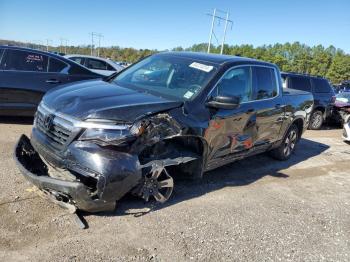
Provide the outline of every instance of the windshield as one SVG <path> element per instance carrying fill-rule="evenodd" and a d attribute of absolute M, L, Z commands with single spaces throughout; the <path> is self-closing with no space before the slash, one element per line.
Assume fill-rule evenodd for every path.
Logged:
<path fill-rule="evenodd" d="M 214 76 L 216 69 L 212 64 L 205 62 L 197 62 L 193 60 L 182 57 L 168 56 L 163 55 L 158 57 L 157 55 L 146 58 L 118 75 L 112 81 L 121 86 L 130 88 L 174 99 L 184 101 L 193 99 L 200 90 L 207 85 L 211 78 Z"/>

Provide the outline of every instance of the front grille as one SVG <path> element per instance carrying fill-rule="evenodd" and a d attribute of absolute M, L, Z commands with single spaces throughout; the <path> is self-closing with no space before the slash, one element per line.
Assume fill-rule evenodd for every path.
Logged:
<path fill-rule="evenodd" d="M 60 149 L 71 142 L 74 137 L 73 136 L 76 132 L 73 123 L 61 116 L 56 115 L 55 113 L 47 109 L 40 105 L 38 108 L 35 118 L 35 125 L 37 129 L 46 136 L 47 136 L 52 143 L 56 148 Z"/>

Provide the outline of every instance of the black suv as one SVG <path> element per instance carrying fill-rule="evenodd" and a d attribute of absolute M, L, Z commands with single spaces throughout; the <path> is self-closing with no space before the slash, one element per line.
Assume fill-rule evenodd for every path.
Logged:
<path fill-rule="evenodd" d="M 43 95 L 49 90 L 61 85 L 77 81 L 94 79 L 103 77 L 103 76 L 93 72 L 86 68 L 70 60 L 55 54 L 27 48 L 8 46 L 0 46 L 0 116 L 33 116 L 37 107 L 41 100 Z"/>
<path fill-rule="evenodd" d="M 319 130 L 324 122 L 331 116 L 331 105 L 333 98 L 335 95 L 334 91 L 327 79 L 317 76 L 313 76 L 294 73 L 290 73 L 282 72 L 281 74 L 283 82 L 283 87 L 288 88 L 311 92 L 314 97 L 314 105 L 312 114 L 309 126 L 309 129 Z"/>

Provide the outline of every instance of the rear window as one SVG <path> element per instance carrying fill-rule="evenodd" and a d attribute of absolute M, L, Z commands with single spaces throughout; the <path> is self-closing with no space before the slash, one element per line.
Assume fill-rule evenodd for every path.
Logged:
<path fill-rule="evenodd" d="M 106 62 L 95 59 L 88 59 L 87 66 L 89 69 L 102 70 L 107 70 L 107 64 Z"/>
<path fill-rule="evenodd" d="M 47 69 L 48 57 L 44 55 L 33 52 L 17 50 L 7 50 L 3 58 L 2 64 L 3 69 L 6 70 L 32 71 L 39 72 L 47 72 Z"/>
<path fill-rule="evenodd" d="M 277 85 L 275 73 L 274 69 L 266 67 L 253 67 L 254 76 L 253 80 L 253 84 L 255 88 L 255 94 L 253 98 L 253 100 L 258 100 L 270 98 L 275 97 L 277 94 Z"/>
<path fill-rule="evenodd" d="M 57 59 L 51 58 L 49 60 L 49 67 L 48 71 L 51 72 L 60 72 L 65 68 L 67 67 L 67 64 Z"/>
<path fill-rule="evenodd" d="M 326 79 L 316 78 L 314 79 L 312 79 L 314 87 L 314 91 L 317 93 L 329 93 L 331 92 L 331 88 L 327 80 Z"/>
<path fill-rule="evenodd" d="M 68 58 L 79 64 L 84 65 L 84 60 L 86 59 L 79 57 L 70 57 L 72 58 Z"/>
<path fill-rule="evenodd" d="M 311 92 L 311 83 L 309 78 L 303 77 L 296 77 L 292 76 L 294 77 L 289 77 L 289 86 L 290 88 L 299 90 L 304 91 Z"/>

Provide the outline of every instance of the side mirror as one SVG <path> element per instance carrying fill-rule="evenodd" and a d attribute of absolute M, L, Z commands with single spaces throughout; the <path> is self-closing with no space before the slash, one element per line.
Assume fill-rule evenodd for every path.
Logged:
<path fill-rule="evenodd" d="M 207 100 L 206 106 L 213 108 L 222 109 L 234 109 L 238 107 L 239 107 L 240 99 L 239 97 L 235 96 L 215 96 L 217 97 L 212 97 L 208 102 Z"/>

